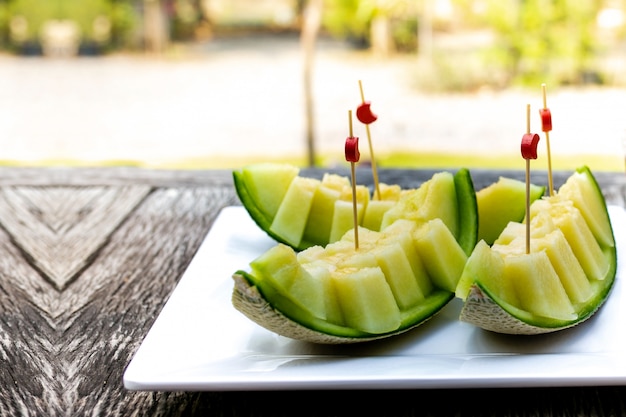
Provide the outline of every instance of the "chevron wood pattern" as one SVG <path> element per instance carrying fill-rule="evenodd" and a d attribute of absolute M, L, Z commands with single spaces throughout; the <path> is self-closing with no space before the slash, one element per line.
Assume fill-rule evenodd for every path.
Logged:
<path fill-rule="evenodd" d="M 131 398 L 139 410 L 144 401 L 152 406 L 152 394 L 122 392 L 121 382 L 124 369 L 200 244 L 220 208 L 236 202 L 232 188 L 183 183 L 182 187 L 149 184 L 154 178 L 139 184 L 115 184 L 116 178 L 108 178 L 108 184 L 70 184 L 75 181 L 69 175 L 47 184 L 12 185 L 0 187 L 0 416 L 34 415 L 39 416 L 126 415 L 129 407 L 120 408 L 120 393 Z"/>

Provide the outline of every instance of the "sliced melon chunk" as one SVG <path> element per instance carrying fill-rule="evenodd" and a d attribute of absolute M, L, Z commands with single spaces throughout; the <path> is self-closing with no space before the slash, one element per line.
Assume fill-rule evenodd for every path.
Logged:
<path fill-rule="evenodd" d="M 316 189 L 303 235 L 303 240 L 314 245 L 324 245 L 328 243 L 331 231 L 332 225 L 335 202 L 340 198 L 341 192 L 328 186 L 323 181 L 322 184 Z"/>
<path fill-rule="evenodd" d="M 242 175 L 237 178 L 244 182 L 251 198 L 255 201 L 257 206 L 263 215 L 270 219 L 275 215 L 286 192 L 293 179 L 297 177 L 299 173 L 299 168 L 288 164 L 261 163 L 245 167 L 242 171 Z"/>
<path fill-rule="evenodd" d="M 318 295 L 314 293 L 310 294 L 305 294 L 301 293 L 296 296 L 305 298 L 314 297 L 320 297 L 317 301 L 323 301 L 324 305 L 324 314 L 317 314 L 316 317 L 324 319 L 329 322 L 345 326 L 345 322 L 337 294 L 336 293 L 331 274 L 332 271 L 326 262 L 315 261 L 302 266 L 311 276 L 313 280 L 318 280 L 321 284 L 321 289 L 322 293 Z M 306 303 L 303 305 L 311 310 L 315 310 Z"/>
<path fill-rule="evenodd" d="M 505 268 L 504 257 L 499 253 L 491 249 L 483 239 L 477 245 L 467 261 L 456 289 L 456 296 L 466 301 L 473 284 L 478 283 L 487 288 L 499 299 L 511 305 L 520 305 L 513 282 L 509 279 L 509 275 L 505 274 Z"/>
<path fill-rule="evenodd" d="M 339 240 L 346 232 L 354 228 L 354 208 L 352 202 L 339 200 L 335 202 L 333 213 L 331 228 L 329 236 L 329 244 Z M 363 211 L 363 205 L 357 205 L 357 222 L 360 222 Z"/>
<path fill-rule="evenodd" d="M 599 242 L 595 239 L 593 234 L 587 223 L 580 212 L 570 200 L 564 200 L 561 196 L 557 196 L 550 199 L 538 202 L 531 207 L 531 217 L 536 216 L 538 212 L 548 213 L 556 227 L 558 227 L 563 233 L 589 279 L 604 279 L 607 271 L 610 265 L 606 261 L 606 259 Z"/>
<path fill-rule="evenodd" d="M 389 286 L 381 269 L 377 267 L 353 267 L 335 271 L 331 274 L 335 290 L 340 303 L 346 325 L 354 329 L 374 334 L 379 334 L 395 330 L 399 327 L 401 320 L 400 311 Z"/>
<path fill-rule="evenodd" d="M 525 217 L 526 186 L 525 182 L 509 178 L 500 177 L 498 181 L 476 192 L 479 219 L 478 240 L 485 240 L 488 244 L 492 244 L 509 222 L 521 222 Z M 532 202 L 540 198 L 545 193 L 545 187 L 539 186 L 534 184 L 530 184 L 530 201 Z"/>
<path fill-rule="evenodd" d="M 292 246 L 299 246 L 305 231 L 310 211 L 316 191 L 319 186 L 319 180 L 301 177 L 296 177 L 292 181 L 278 210 L 274 218 L 270 227 L 271 232 L 281 236 Z"/>
<path fill-rule="evenodd" d="M 314 316 L 322 319 L 326 319 L 325 290 L 324 283 L 309 274 L 296 260 L 294 251 L 285 245 L 279 244 L 252 262 L 251 267 L 256 274 L 267 280 L 267 286 L 273 288 L 288 298 L 290 302 Z"/>
<path fill-rule="evenodd" d="M 403 192 L 400 186 L 381 183 L 378 188 L 380 192 L 380 196 L 375 192 L 373 197 L 369 202 L 366 208 L 362 223 L 362 226 L 371 230 L 379 231 L 381 229 L 381 225 L 384 214 L 396 204 Z"/>
<path fill-rule="evenodd" d="M 399 220 L 384 230 L 380 239 L 381 244 L 384 245 L 390 242 L 401 245 L 410 265 L 420 293 L 426 296 L 433 291 L 433 284 L 419 253 L 413 238 L 414 233 L 418 226 L 414 222 L 407 220 Z"/>
<path fill-rule="evenodd" d="M 435 218 L 441 219 L 452 233 L 456 237 L 458 230 L 458 210 L 454 178 L 452 174 L 448 172 L 441 172 L 433 175 L 431 179 L 422 184 L 418 189 L 413 192 L 402 195 L 397 204 L 384 214 L 381 224 L 381 230 L 388 226 L 399 219 L 407 219 L 422 223 Z"/>
<path fill-rule="evenodd" d="M 377 263 L 384 273 L 388 283 L 391 289 L 397 304 L 401 310 L 405 310 L 418 303 L 424 299 L 427 294 L 423 293 L 416 278 L 410 261 L 401 244 L 396 243 L 381 246 L 375 249 L 374 253 Z"/>
<path fill-rule="evenodd" d="M 467 257 L 462 249 L 458 244 L 450 231 L 441 219 L 433 219 L 419 227 L 415 232 L 414 239 L 417 250 L 426 267 L 426 269 L 433 283 L 438 287 L 449 291 L 454 292 L 466 262 Z"/>
<path fill-rule="evenodd" d="M 558 276 L 544 251 L 516 256 L 508 256 L 504 258 L 505 264 L 504 273 L 507 277 L 506 280 L 514 284 L 516 294 L 520 304 L 520 308 L 539 316 L 564 320 L 572 320 L 577 317 L 573 307 Z"/>
<path fill-rule="evenodd" d="M 584 303 L 593 295 L 593 291 L 590 282 L 561 230 L 557 229 L 541 238 L 533 239 L 532 244 L 534 251 L 544 251 L 548 257 L 552 266 L 557 274 L 569 299 L 574 304 Z"/>
<path fill-rule="evenodd" d="M 397 201 L 393 200 L 373 200 L 368 203 L 366 208 L 364 216 L 362 222 L 363 227 L 372 230 L 379 231 L 381 228 L 382 221 L 384 214 L 388 211 L 395 205 Z"/>
<path fill-rule="evenodd" d="M 559 190 L 559 194 L 564 198 L 573 202 L 574 206 L 579 209 L 586 222 L 600 245 L 607 246 L 614 246 L 614 240 L 613 233 L 608 220 L 608 215 L 606 209 L 606 203 L 597 183 L 586 166 L 577 170 L 566 182 Z"/>

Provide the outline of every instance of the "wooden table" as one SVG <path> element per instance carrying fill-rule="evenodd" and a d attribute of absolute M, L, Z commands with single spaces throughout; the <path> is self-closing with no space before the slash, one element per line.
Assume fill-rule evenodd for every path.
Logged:
<path fill-rule="evenodd" d="M 82 416 L 87 415 L 238 415 L 270 416 L 295 415 L 361 415 L 430 416 L 499 415 L 526 416 L 617 415 L 626 413 L 626 387 L 592 387 L 505 389 L 374 391 L 216 392 L 133 392 L 123 389 L 123 373 L 211 226 L 221 208 L 238 203 L 229 171 L 164 171 L 123 168 L 82 169 L 56 168 L 1 168 L 0 179 L 0 415 Z M 596 174 L 609 203 L 626 206 L 626 182 L 623 174 Z M 415 187 L 433 173 L 429 171 L 381 170 L 380 180 Z M 472 171 L 476 189 L 482 188 L 502 174 L 523 179 L 524 172 Z M 366 171 L 358 172 L 360 182 L 372 181 Z M 545 173 L 533 174 L 533 182 L 545 181 Z M 568 173 L 559 173 L 554 183 L 558 185 Z M 306 173 L 319 177 L 322 171 L 312 170 Z"/>

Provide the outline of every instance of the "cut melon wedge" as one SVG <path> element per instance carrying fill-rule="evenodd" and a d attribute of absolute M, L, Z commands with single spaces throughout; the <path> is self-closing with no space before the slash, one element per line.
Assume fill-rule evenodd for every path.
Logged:
<path fill-rule="evenodd" d="M 454 297 L 453 293 L 439 284 L 442 279 L 429 271 L 435 269 L 439 275 L 443 264 L 448 274 L 457 274 L 446 278 L 458 281 L 467 257 L 450 232 L 438 218 L 419 226 L 410 221 L 402 220 L 406 233 L 400 233 L 393 227 L 377 232 L 360 229 L 360 248 L 355 247 L 352 231 L 345 234 L 341 240 L 323 247 L 312 247 L 298 253 L 286 245 L 279 244 L 250 262 L 251 271 L 237 271 L 234 275 L 235 284 L 232 297 L 233 306 L 249 318 L 269 330 L 287 337 L 318 343 L 355 343 L 385 338 L 405 332 L 425 322 L 443 308 Z M 442 250 L 440 259 L 433 259 L 429 256 L 420 257 L 418 240 L 429 240 L 443 242 L 452 247 L 451 251 Z"/>
<path fill-rule="evenodd" d="M 452 299 L 468 255 L 475 245 L 477 233 L 477 210 L 472 181 L 467 169 L 455 173 L 438 173 L 416 190 L 404 190 L 393 195 L 399 204 L 393 207 L 393 221 L 381 219 L 386 225 L 379 231 L 358 227 L 359 244 L 356 248 L 354 230 L 347 230 L 335 241 L 324 246 L 316 245 L 297 251 L 291 246 L 280 243 L 250 262 L 250 269 L 235 271 L 232 302 L 236 309 L 266 329 L 290 338 L 319 343 L 356 343 L 384 338 L 404 332 L 425 322 L 439 311 Z"/>
<path fill-rule="evenodd" d="M 301 177 L 297 168 L 284 164 L 254 164 L 233 172 L 234 186 L 241 202 L 257 225 L 276 241 L 290 246 L 299 251 L 317 245 L 323 246 L 339 240 L 343 234 L 354 227 L 351 183 L 349 178 L 333 174 L 326 174 L 321 180 Z M 381 198 L 373 198 L 368 188 L 357 184 L 358 225 L 377 232 L 401 217 L 423 222 L 439 217 L 451 231 L 465 252 L 469 254 L 477 241 L 478 225 L 477 203 L 471 176 L 468 170 L 462 169 L 454 174 L 449 172 L 437 173 L 417 189 L 402 190 L 398 185 L 379 184 Z M 271 174 L 275 165 L 275 176 Z"/>
<path fill-rule="evenodd" d="M 554 196 L 546 197 L 533 203 L 530 214 L 530 252 L 526 250 L 526 225 L 510 222 L 491 248 L 482 240 L 469 257 L 456 289 L 456 295 L 465 301 L 459 319 L 491 331 L 512 334 L 537 334 L 553 332 L 571 327 L 583 322 L 593 315 L 609 296 L 617 272 L 617 254 L 611 222 L 603 195 L 590 170 L 585 166 L 575 172 Z"/>

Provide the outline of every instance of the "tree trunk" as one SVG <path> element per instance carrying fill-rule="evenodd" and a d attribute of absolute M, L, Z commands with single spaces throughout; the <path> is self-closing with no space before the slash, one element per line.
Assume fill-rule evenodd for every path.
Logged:
<path fill-rule="evenodd" d="M 433 29 L 432 25 L 433 15 L 432 5 L 430 0 L 426 0 L 422 2 L 421 9 L 418 16 L 418 55 L 421 59 L 431 63 L 433 56 Z"/>
<path fill-rule="evenodd" d="M 306 137 L 308 165 L 312 167 L 315 165 L 316 153 L 315 148 L 314 115 L 313 78 L 315 45 L 321 23 L 321 19 L 323 4 L 323 0 L 309 0 L 306 5 L 303 14 L 303 20 L 301 32 L 301 47 L 303 51 L 303 76 L 305 119 L 305 133 Z"/>
<path fill-rule="evenodd" d="M 144 36 L 145 50 L 149 52 L 160 53 L 164 51 L 169 41 L 168 30 L 168 20 L 165 12 L 160 0 L 144 0 Z"/>
<path fill-rule="evenodd" d="M 390 22 L 388 16 L 380 14 L 372 20 L 370 32 L 371 38 L 372 52 L 380 57 L 386 57 L 392 52 L 392 43 L 390 29 Z"/>

